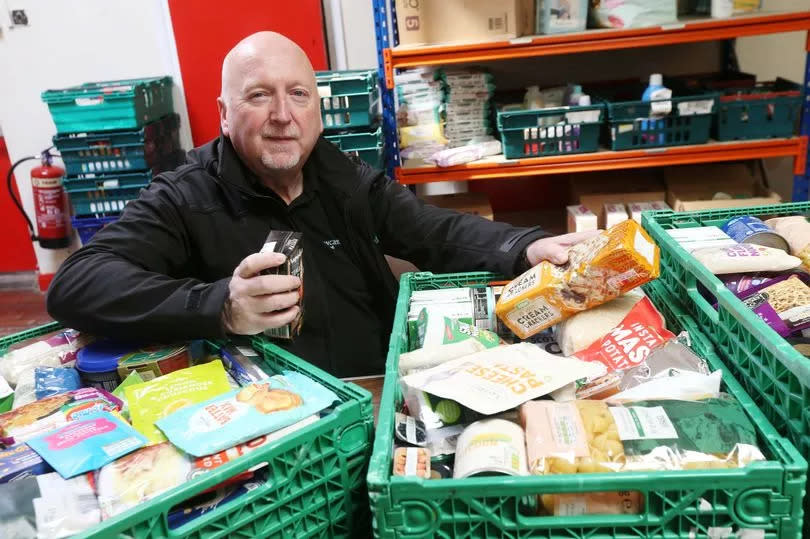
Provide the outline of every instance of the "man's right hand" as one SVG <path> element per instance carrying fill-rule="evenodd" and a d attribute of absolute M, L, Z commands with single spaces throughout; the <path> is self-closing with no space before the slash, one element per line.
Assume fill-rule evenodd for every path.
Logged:
<path fill-rule="evenodd" d="M 282 327 L 295 319 L 299 312 L 300 295 L 298 290 L 302 281 L 297 277 L 285 275 L 261 275 L 261 271 L 279 266 L 287 260 L 283 254 L 270 252 L 253 254 L 245 258 L 235 269 L 229 285 L 229 296 L 223 307 L 222 320 L 227 331 L 234 334 L 247 335 L 257 334 L 269 328 Z"/>

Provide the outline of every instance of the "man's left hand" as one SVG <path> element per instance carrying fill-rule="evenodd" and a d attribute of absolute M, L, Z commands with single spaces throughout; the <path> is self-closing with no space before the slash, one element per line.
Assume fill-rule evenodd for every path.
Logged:
<path fill-rule="evenodd" d="M 565 264 L 568 260 L 568 252 L 571 247 L 576 244 L 594 237 L 602 232 L 601 231 L 585 231 L 544 238 L 535 241 L 528 246 L 526 252 L 527 259 L 532 267 L 545 260 L 558 265 Z"/>

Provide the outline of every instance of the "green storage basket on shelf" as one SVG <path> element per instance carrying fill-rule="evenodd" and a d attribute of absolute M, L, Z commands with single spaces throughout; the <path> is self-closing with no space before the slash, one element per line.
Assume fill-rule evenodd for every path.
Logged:
<path fill-rule="evenodd" d="M 353 155 L 358 157 L 375 168 L 382 168 L 383 164 L 383 143 L 382 128 L 378 127 L 376 131 L 370 132 L 349 132 L 324 135 L 326 139 L 334 144 L 347 155 Z"/>
<path fill-rule="evenodd" d="M 392 476 L 394 413 L 402 399 L 398 378 L 399 355 L 407 350 L 407 312 L 412 291 L 450 287 L 484 285 L 497 277 L 486 273 L 435 275 L 427 273 L 413 273 L 402 276 L 373 451 L 368 472 L 369 493 L 377 537 L 383 538 L 480 538 L 501 537 L 559 539 L 583 538 L 604 539 L 706 537 L 724 528 L 761 530 L 766 537 L 798 539 L 801 535 L 802 504 L 807 463 L 789 441 L 780 436 L 736 380 L 726 374 L 726 369 L 692 318 L 685 313 L 668 321 L 672 329 L 686 328 L 693 337 L 693 346 L 709 363 L 712 368 L 724 370 L 724 390 L 740 401 L 758 431 L 759 445 L 769 460 L 738 469 L 610 473 L 514 477 L 498 476 L 433 480 Z M 538 493 L 581 493 L 612 490 L 641 492 L 644 510 L 638 515 L 534 516 L 524 510 L 537 508 L 534 501 Z"/>
<path fill-rule="evenodd" d="M 137 130 L 123 130 L 87 133 L 77 133 L 54 136 L 53 141 L 65 165 L 67 176 L 96 175 L 145 170 L 150 169 L 154 175 L 163 171 L 162 165 L 168 163 L 167 159 L 180 149 L 179 134 L 180 117 L 176 114 L 170 114 Z"/>
<path fill-rule="evenodd" d="M 724 90 L 718 101 L 718 110 L 713 130 L 713 137 L 720 141 L 789 137 L 793 137 L 798 128 L 802 110 L 802 85 L 780 78 L 775 81 L 759 83 L 750 88 L 732 88 Z"/>
<path fill-rule="evenodd" d="M 64 186 L 73 207 L 73 214 L 77 216 L 92 216 L 96 217 L 118 215 L 129 201 L 137 199 L 141 190 L 149 185 L 152 176 L 151 172 L 142 172 L 119 174 L 113 174 L 92 178 L 75 178 L 65 177 Z"/>
<path fill-rule="evenodd" d="M 379 98 L 379 92 L 378 79 L 376 70 L 353 70 L 351 71 L 326 71 L 316 72 L 316 77 L 319 95 L 321 100 L 321 111 L 325 131 L 343 130 L 349 128 L 369 128 L 376 123 Z"/>
<path fill-rule="evenodd" d="M 641 96 L 645 88 L 635 85 L 629 88 L 620 86 L 612 93 L 608 90 L 602 92 L 601 96 L 606 102 L 608 118 L 607 138 L 613 150 L 624 150 L 699 144 L 708 143 L 713 119 L 716 113 L 718 92 L 711 92 L 689 95 L 680 95 L 676 91 L 671 99 L 651 102 L 646 102 L 639 100 L 622 100 L 631 95 Z M 658 114 L 655 118 L 650 117 L 653 111 Z"/>
<path fill-rule="evenodd" d="M 502 136 L 503 150 L 505 157 L 511 159 L 542 156 L 594 152 L 598 150 L 600 131 L 605 115 L 605 107 L 601 104 L 587 106 L 577 106 L 515 111 L 498 111 L 497 116 L 498 128 Z"/>
<path fill-rule="evenodd" d="M 172 89 L 172 80 L 170 76 L 161 77 L 88 83 L 78 86 L 63 89 L 43 91 L 41 98 L 48 106 L 58 133 L 68 133 L 87 132 L 120 129 L 136 129 L 173 112 Z"/>
<path fill-rule="evenodd" d="M 335 392 L 341 401 L 318 421 L 274 442 L 259 448 L 140 505 L 105 521 L 72 537 L 104 539 L 123 537 L 135 539 L 167 538 L 296 537 L 335 537 L 349 539 L 368 536 L 370 526 L 365 478 L 373 431 L 373 414 L 370 394 L 358 386 L 343 382 L 261 338 L 253 338 L 253 346 L 264 359 L 263 368 L 274 373 L 287 369 L 300 372 Z M 167 516 L 171 508 L 228 479 L 261 464 L 267 464 L 268 478 L 264 485 L 210 511 L 178 528 L 169 529 Z M 10 345 L 58 330 L 60 324 L 51 324 L 0 339 L 0 358 Z"/>

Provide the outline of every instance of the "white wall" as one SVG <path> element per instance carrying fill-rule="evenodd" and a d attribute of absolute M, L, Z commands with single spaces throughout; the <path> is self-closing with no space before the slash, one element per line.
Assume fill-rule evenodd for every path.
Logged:
<path fill-rule="evenodd" d="M 184 149 L 191 149 L 191 138 L 174 38 L 166 0 L 0 0 L 0 128 L 4 134 L 12 162 L 22 157 L 35 154 L 51 145 L 51 138 L 55 133 L 55 128 L 46 106 L 40 99 L 41 92 L 46 89 L 60 88 L 92 81 L 171 75 L 175 82 L 174 105 L 181 118 L 181 142 Z M 42 250 L 34 244 L 40 274 L 53 273 L 70 250 Z M 18 166 L 15 174 L 25 209 L 33 217 L 33 209 L 29 176 L 35 161 Z M 9 10 L 13 9 L 26 9 L 30 26 L 10 28 Z"/>
<path fill-rule="evenodd" d="M 371 0 L 323 0 L 324 14 L 326 23 L 331 69 L 335 70 L 352 69 L 373 69 L 377 67 L 377 55 L 372 3 Z"/>

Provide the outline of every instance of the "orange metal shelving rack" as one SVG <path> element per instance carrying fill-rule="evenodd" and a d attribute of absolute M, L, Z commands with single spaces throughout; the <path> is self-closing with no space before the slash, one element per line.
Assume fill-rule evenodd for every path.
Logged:
<path fill-rule="evenodd" d="M 569 34 L 522 37 L 509 41 L 418 47 L 390 47 L 388 38 L 381 33 L 386 30 L 385 10 L 386 0 L 375 0 L 375 21 L 378 26 L 378 46 L 380 50 L 380 73 L 387 90 L 392 90 L 394 70 L 400 68 L 504 60 L 665 45 L 734 39 L 740 37 L 798 31 L 808 32 L 807 50 L 810 50 L 810 10 L 785 13 L 761 13 L 737 16 L 728 19 L 690 18 L 671 25 L 622 30 L 591 30 Z M 393 172 L 395 178 L 405 184 L 518 177 L 525 176 L 716 162 L 784 156 L 794 157 L 794 174 L 804 177 L 807 160 L 807 136 L 790 138 L 731 142 L 630 151 L 602 151 L 597 153 L 542 157 L 516 160 L 493 159 L 450 168 L 426 167 L 403 168 L 394 163 Z M 390 113 L 386 127 L 396 146 L 396 128 L 394 115 Z M 801 197 L 806 198 L 806 185 L 797 191 Z M 810 127 L 804 120 L 801 134 L 805 135 Z M 393 99 L 388 91 L 388 105 L 393 111 Z"/>

